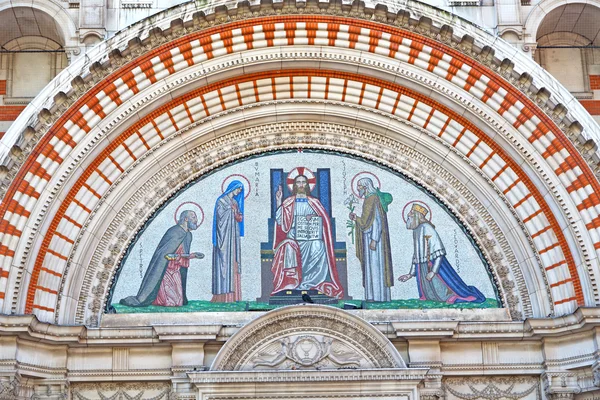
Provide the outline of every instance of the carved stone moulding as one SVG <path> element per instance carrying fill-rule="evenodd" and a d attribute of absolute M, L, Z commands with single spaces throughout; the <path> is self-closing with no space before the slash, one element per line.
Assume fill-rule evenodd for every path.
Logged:
<path fill-rule="evenodd" d="M 529 298 L 518 264 L 505 235 L 477 197 L 449 172 L 426 156 L 393 140 L 374 133 L 343 125 L 312 122 L 291 122 L 276 124 L 263 125 L 223 135 L 187 151 L 157 171 L 133 193 L 128 194 L 129 198 L 115 216 L 95 247 L 83 281 L 75 322 L 95 326 L 99 324 L 102 311 L 106 306 L 106 298 L 115 276 L 116 270 L 127 248 L 145 223 L 162 204 L 188 183 L 217 168 L 244 157 L 280 149 L 308 148 L 346 152 L 371 160 L 401 173 L 425 187 L 450 209 L 464 225 L 480 247 L 491 268 L 494 279 L 501 291 L 502 300 L 508 308 L 513 319 L 519 319 L 532 313 Z M 119 191 L 119 184 L 112 187 L 114 197 Z M 96 208 L 92 214 L 92 218 L 101 218 Z"/>
<path fill-rule="evenodd" d="M 151 197 L 149 198 L 144 198 L 144 202 L 149 203 L 155 200 L 151 198 Z M 524 314 L 527 315 L 528 315 L 528 310 L 527 312 L 528 306 L 526 305 L 524 305 L 525 310 Z M 67 181 L 68 177 L 68 175 L 65 175 L 63 180 L 60 181 L 63 182 Z M 75 242 L 75 247 L 77 247 L 79 241 L 78 238 Z M 530 239 L 529 241 L 532 247 L 533 246 L 532 242 Z M 57 192 L 59 192 L 58 187 L 56 189 Z M 116 254 L 112 254 L 113 257 Z M 108 258 L 108 260 L 111 260 L 111 258 Z M 120 178 L 119 180 L 123 179 L 124 178 Z M 59 306 L 60 304 L 60 299 L 59 301 Z M 181 172 L 184 173 L 188 173 L 186 172 Z M 297 56 L 299 55 L 295 55 L 295 57 Z M 468 160 L 464 160 L 467 161 L 468 163 Z M 480 110 L 479 110 L 480 112 L 482 111 Z M 110 252 L 113 253 L 115 252 Z M 58 306 L 57 309 L 59 308 Z"/>
<path fill-rule="evenodd" d="M 377 398 L 395 400 L 416 400 L 419 391 L 418 386 L 426 376 L 427 369 L 410 369 L 345 370 L 279 371 L 268 372 L 262 371 L 208 372 L 187 372 L 189 377 L 196 390 L 197 398 L 208 399 L 318 399 L 337 398 L 368 399 Z"/>

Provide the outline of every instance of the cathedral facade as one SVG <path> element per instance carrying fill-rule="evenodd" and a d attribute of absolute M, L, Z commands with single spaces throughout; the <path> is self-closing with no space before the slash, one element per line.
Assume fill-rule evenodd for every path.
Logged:
<path fill-rule="evenodd" d="M 411 400 L 584 400 L 598 398 L 600 382 L 600 159 L 598 155 L 600 102 L 599 5 L 559 2 L 453 2 L 433 5 L 414 1 L 192 1 L 170 5 L 156 0 L 82 1 L 63 3 L 48 1 L 9 2 L 0 12 L 3 73 L 0 202 L 0 399 L 124 399 L 151 400 L 385 398 Z"/>

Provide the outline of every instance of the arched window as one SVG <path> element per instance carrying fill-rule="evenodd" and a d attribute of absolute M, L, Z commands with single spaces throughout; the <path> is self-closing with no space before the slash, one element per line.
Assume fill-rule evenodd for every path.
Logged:
<path fill-rule="evenodd" d="M 598 45 L 600 41 L 599 35 L 600 31 L 600 8 L 589 4 L 581 4 L 573 3 L 555 8 L 544 17 L 536 33 L 537 46 L 536 61 L 556 78 L 579 99 L 591 99 L 593 95 L 590 85 L 589 78 L 595 68 L 597 69 L 600 65 L 594 65 L 593 46 Z"/>
<path fill-rule="evenodd" d="M 0 79 L 0 133 L 5 132 L 26 105 L 68 64 L 64 49 L 65 45 L 65 40 L 62 29 L 56 19 L 44 11 L 26 7 L 14 7 L 0 12 Z"/>

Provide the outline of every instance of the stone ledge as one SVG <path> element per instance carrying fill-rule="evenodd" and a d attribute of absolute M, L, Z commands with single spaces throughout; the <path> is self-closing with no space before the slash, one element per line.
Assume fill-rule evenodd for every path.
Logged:
<path fill-rule="evenodd" d="M 17 336 L 24 339 L 48 343 L 74 345 L 83 344 L 92 345 L 115 344 L 144 344 L 188 340 L 206 341 L 213 340 L 225 340 L 250 321 L 263 315 L 263 312 L 239 312 L 237 313 L 192 313 L 169 315 L 157 314 L 135 315 L 106 315 L 101 328 L 90 328 L 83 326 L 62 326 L 40 322 L 34 315 L 18 316 L 0 315 L 0 336 Z M 446 337 L 460 340 L 519 339 L 538 339 L 549 336 L 565 337 L 575 332 L 589 331 L 600 327 L 600 308 L 579 308 L 572 314 L 557 318 L 528 319 L 523 322 L 511 322 L 506 320 L 488 321 L 477 321 L 478 318 L 490 318 L 494 314 L 501 315 L 505 310 L 472 310 L 456 311 L 456 315 L 447 315 L 449 310 L 431 310 L 430 320 L 412 321 L 406 318 L 421 318 L 425 310 L 395 310 L 373 311 L 368 310 L 344 311 L 369 321 L 376 329 L 389 336 L 419 338 Z M 396 321 L 387 323 L 381 321 L 389 320 L 395 312 Z M 122 327 L 128 320 L 132 327 Z M 468 317 L 460 318 L 461 312 Z"/>

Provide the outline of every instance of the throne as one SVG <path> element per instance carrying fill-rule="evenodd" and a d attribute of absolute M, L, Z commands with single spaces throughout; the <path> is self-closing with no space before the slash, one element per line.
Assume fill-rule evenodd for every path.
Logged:
<path fill-rule="evenodd" d="M 291 195 L 287 184 L 289 172 L 285 172 L 281 169 L 270 169 L 270 217 L 268 221 L 268 242 L 261 242 L 261 296 L 256 301 L 276 305 L 285 305 L 303 303 L 302 294 L 308 294 L 315 303 L 326 304 L 337 303 L 338 300 L 324 295 L 315 290 L 286 290 L 273 295 L 273 274 L 271 269 L 274 255 L 274 243 L 277 205 L 276 200 L 276 193 L 280 185 L 282 186 L 284 199 Z M 332 215 L 330 169 L 317 169 L 314 179 L 309 181 L 315 183 L 310 195 L 318 198 L 325 209 L 331 221 L 336 266 L 340 283 L 344 290 L 343 300 L 350 300 L 347 291 L 347 251 L 345 242 L 337 242 L 335 220 Z"/>

